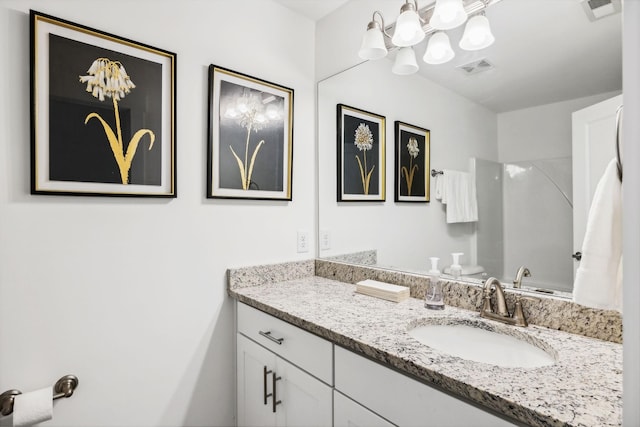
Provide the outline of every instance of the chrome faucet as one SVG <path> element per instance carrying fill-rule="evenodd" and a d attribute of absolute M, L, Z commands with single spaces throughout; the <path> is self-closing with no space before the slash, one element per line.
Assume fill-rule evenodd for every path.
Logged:
<path fill-rule="evenodd" d="M 498 279 L 492 277 L 486 280 L 484 285 L 482 306 L 480 310 L 480 316 L 486 318 L 512 325 L 526 327 L 528 325 L 522 309 L 521 296 L 516 294 L 516 297 L 513 315 L 510 314 L 507 308 L 505 294 L 503 288 Z M 495 289 L 496 299 L 496 310 L 494 311 L 491 301 L 492 289 Z"/>
<path fill-rule="evenodd" d="M 520 266 L 517 271 L 516 278 L 513 280 L 514 288 L 521 288 L 522 282 L 522 278 L 525 277 L 531 277 L 531 275 L 530 271 L 527 267 L 523 266 Z"/>

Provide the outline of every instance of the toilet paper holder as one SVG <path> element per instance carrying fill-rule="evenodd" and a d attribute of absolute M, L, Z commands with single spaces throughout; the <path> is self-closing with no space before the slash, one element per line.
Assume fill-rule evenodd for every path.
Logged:
<path fill-rule="evenodd" d="M 79 381 L 77 377 L 73 375 L 65 375 L 58 380 L 55 384 L 53 390 L 54 393 L 52 398 L 54 400 L 65 397 L 71 397 L 78 385 Z M 13 389 L 3 392 L 0 396 L 0 415 L 5 416 L 10 415 L 13 411 L 15 397 L 23 393 L 18 390 Z"/>

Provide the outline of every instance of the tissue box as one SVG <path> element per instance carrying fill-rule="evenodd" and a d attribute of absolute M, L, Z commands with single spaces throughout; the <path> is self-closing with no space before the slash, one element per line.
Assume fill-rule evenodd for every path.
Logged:
<path fill-rule="evenodd" d="M 395 285 L 383 282 L 367 279 L 356 284 L 356 292 L 367 295 L 395 302 L 400 302 L 410 297 L 410 291 L 408 287 Z"/>

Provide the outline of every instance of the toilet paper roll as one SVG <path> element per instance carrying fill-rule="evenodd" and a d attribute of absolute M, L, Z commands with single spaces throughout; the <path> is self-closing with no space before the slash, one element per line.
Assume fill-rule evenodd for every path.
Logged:
<path fill-rule="evenodd" d="M 21 394 L 15 397 L 13 412 L 13 423 L 14 427 L 21 427 L 28 426 L 52 419 L 53 413 L 53 394 L 52 387 L 47 387 L 42 389 L 26 393 Z"/>

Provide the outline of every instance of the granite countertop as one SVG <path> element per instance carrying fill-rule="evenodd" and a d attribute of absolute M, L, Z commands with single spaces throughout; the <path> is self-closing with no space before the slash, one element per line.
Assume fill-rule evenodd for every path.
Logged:
<path fill-rule="evenodd" d="M 480 318 L 477 312 L 447 306 L 445 310 L 437 311 L 425 309 L 422 300 L 411 298 L 399 304 L 356 293 L 354 285 L 315 276 L 229 289 L 232 297 L 349 349 L 397 369 L 424 382 L 434 385 L 532 426 L 619 426 L 622 422 L 622 345 L 532 325 L 523 329 Z M 408 334 L 408 328 L 431 321 L 442 323 L 483 323 L 503 333 L 514 335 L 544 347 L 556 356 L 556 363 L 552 366 L 537 368 L 509 368 L 465 360 L 443 353 L 421 344 Z"/>

